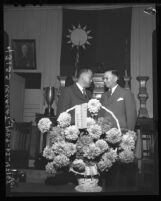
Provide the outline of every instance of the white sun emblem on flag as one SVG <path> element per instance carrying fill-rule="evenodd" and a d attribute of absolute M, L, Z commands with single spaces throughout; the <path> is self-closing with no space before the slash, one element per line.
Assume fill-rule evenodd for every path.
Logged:
<path fill-rule="evenodd" d="M 90 45 L 90 41 L 89 43 L 88 39 L 92 39 L 94 37 L 89 36 L 90 31 L 91 32 L 90 30 L 86 30 L 86 26 L 85 25 L 82 29 L 81 26 L 79 23 L 78 27 L 75 27 L 73 24 L 72 27 L 74 29 L 70 30 L 72 29 L 68 29 L 69 33 L 70 31 L 70 35 L 65 36 L 70 39 L 67 43 L 70 44 L 70 43 L 72 44 L 72 48 L 76 46 L 78 48 L 80 46 L 84 49 L 86 49 L 85 45 Z"/>

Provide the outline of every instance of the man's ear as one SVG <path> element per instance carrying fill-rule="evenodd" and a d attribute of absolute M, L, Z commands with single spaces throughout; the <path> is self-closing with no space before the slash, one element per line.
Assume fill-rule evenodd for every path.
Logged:
<path fill-rule="evenodd" d="M 114 78 L 115 83 L 116 82 L 118 81 L 118 77 L 116 75 Z"/>

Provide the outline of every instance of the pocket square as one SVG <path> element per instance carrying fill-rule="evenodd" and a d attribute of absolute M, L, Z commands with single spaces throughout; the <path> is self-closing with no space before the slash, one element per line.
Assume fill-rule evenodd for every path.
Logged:
<path fill-rule="evenodd" d="M 116 100 L 118 101 L 125 100 L 121 97 Z"/>

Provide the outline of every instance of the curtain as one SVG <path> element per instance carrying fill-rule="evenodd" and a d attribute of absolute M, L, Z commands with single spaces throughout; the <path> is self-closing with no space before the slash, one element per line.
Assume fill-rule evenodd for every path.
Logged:
<path fill-rule="evenodd" d="M 79 52 L 79 68 L 87 67 L 91 68 L 95 72 L 99 71 L 103 72 L 109 69 L 116 69 L 119 71 L 120 77 L 124 77 L 125 69 L 130 73 L 130 66 L 129 64 L 130 60 L 129 56 L 130 48 L 130 42 L 131 20 L 131 8 L 117 8 L 119 9 L 91 10 L 81 10 L 63 9 L 63 26 L 62 43 L 60 73 L 64 76 L 69 76 L 74 73 L 75 67 L 75 63 L 77 52 L 76 47 L 70 48 L 73 44 L 70 37 L 70 33 L 76 28 L 78 28 L 79 25 L 86 30 L 88 36 L 87 41 L 84 45 L 85 49 L 80 45 Z M 124 87 L 124 83 L 119 83 L 122 84 Z M 100 70 L 100 65 L 102 65 Z"/>

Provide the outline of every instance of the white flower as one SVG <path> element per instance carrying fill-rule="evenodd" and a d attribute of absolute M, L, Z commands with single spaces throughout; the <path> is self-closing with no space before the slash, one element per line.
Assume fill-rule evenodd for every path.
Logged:
<path fill-rule="evenodd" d="M 59 168 L 61 168 L 61 167 L 69 165 L 70 162 L 68 157 L 62 154 L 57 156 L 54 158 L 54 165 Z"/>
<path fill-rule="evenodd" d="M 69 140 L 77 140 L 78 138 L 79 133 L 80 133 L 78 128 L 76 127 L 78 126 L 73 126 L 75 125 L 71 126 L 70 126 L 66 128 L 64 132 L 65 134 L 65 138 Z"/>
<path fill-rule="evenodd" d="M 70 156 L 75 154 L 77 150 L 76 149 L 76 145 L 72 143 L 66 143 L 66 144 L 64 148 L 65 153 L 64 153 L 67 157 L 71 157 Z"/>
<path fill-rule="evenodd" d="M 78 164 L 82 164 L 85 165 L 84 161 L 81 159 L 75 159 L 73 162 L 74 165 Z"/>
<path fill-rule="evenodd" d="M 49 118 L 41 118 L 38 123 L 38 127 L 41 132 L 41 133 L 45 133 L 45 132 L 49 131 L 50 127 L 52 123 Z"/>
<path fill-rule="evenodd" d="M 114 128 L 110 129 L 110 130 L 106 132 L 106 140 L 111 143 L 114 144 L 120 141 L 121 139 L 121 135 L 122 135 L 117 128 Z"/>
<path fill-rule="evenodd" d="M 102 171 L 103 172 L 105 170 L 109 170 L 106 168 L 110 168 L 112 166 L 112 162 L 108 159 L 104 160 L 100 160 L 97 165 L 101 172 Z"/>
<path fill-rule="evenodd" d="M 126 150 L 127 149 L 134 149 L 135 147 L 135 143 L 134 138 L 131 134 L 130 136 L 128 133 L 122 136 L 122 140 L 120 144 L 120 146 L 121 148 Z"/>
<path fill-rule="evenodd" d="M 56 171 L 54 167 L 54 162 L 51 162 L 47 163 L 47 165 L 45 167 L 47 173 L 55 175 L 56 173 Z"/>
<path fill-rule="evenodd" d="M 102 155 L 102 159 L 104 160 L 108 159 L 112 162 L 115 162 L 118 156 L 117 153 L 117 147 L 115 150 L 112 148 L 111 148 L 107 151 L 109 152 L 107 152 Z"/>
<path fill-rule="evenodd" d="M 95 124 L 96 123 L 94 119 L 90 117 L 87 117 L 87 127 L 91 127 L 90 126 Z"/>
<path fill-rule="evenodd" d="M 88 106 L 87 105 L 88 109 L 90 112 L 95 114 L 96 112 L 97 114 L 101 107 L 101 104 L 99 100 L 95 99 L 91 99 L 90 101 L 89 99 Z"/>
<path fill-rule="evenodd" d="M 83 160 L 81 159 L 75 159 L 72 164 L 74 169 L 79 169 L 77 170 L 84 171 L 85 169 L 85 164 Z"/>
<path fill-rule="evenodd" d="M 64 137 L 65 139 L 64 134 L 64 130 L 62 128 L 58 127 L 53 127 L 50 131 L 49 135 L 49 139 L 50 147 L 53 143 L 57 142 L 62 141 L 64 141 Z"/>
<path fill-rule="evenodd" d="M 101 151 L 99 147 L 95 147 L 97 146 L 93 143 L 92 143 L 88 146 L 83 148 L 85 149 L 83 149 L 84 153 L 83 156 L 89 159 L 93 159 L 101 154 Z"/>
<path fill-rule="evenodd" d="M 57 141 L 59 142 L 55 142 L 52 146 L 53 147 L 51 147 L 54 153 L 57 154 L 64 154 L 65 153 L 64 148 L 65 150 L 66 142 L 64 141 Z"/>
<path fill-rule="evenodd" d="M 133 151 L 129 150 L 125 150 L 120 153 L 119 154 L 119 158 L 121 162 L 128 163 L 133 162 L 134 158 L 135 158 L 134 153 Z"/>
<path fill-rule="evenodd" d="M 65 112 L 64 112 L 60 114 L 57 120 L 58 121 L 58 125 L 63 128 L 69 126 L 71 122 L 71 115 L 69 113 Z"/>
<path fill-rule="evenodd" d="M 125 133 L 127 134 L 132 137 L 133 137 L 133 138 L 135 142 L 137 138 L 136 134 L 137 133 L 131 130 L 127 130 L 129 131 Z"/>
<path fill-rule="evenodd" d="M 94 139 L 99 139 L 102 134 L 102 131 L 101 126 L 100 126 L 96 124 L 95 125 L 91 125 L 88 129 L 87 127 L 87 130 L 90 136 Z"/>
<path fill-rule="evenodd" d="M 100 148 L 101 152 L 102 153 L 107 150 L 109 146 L 108 145 L 106 141 L 102 139 L 98 140 L 97 140 L 95 144 L 96 144 L 96 146 Z"/>
<path fill-rule="evenodd" d="M 51 148 L 48 146 L 46 146 L 43 151 L 43 156 L 47 158 L 48 159 L 54 159 L 55 155 L 52 149 L 53 148 Z"/>

